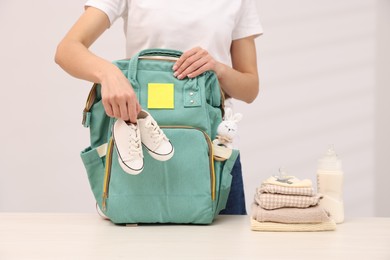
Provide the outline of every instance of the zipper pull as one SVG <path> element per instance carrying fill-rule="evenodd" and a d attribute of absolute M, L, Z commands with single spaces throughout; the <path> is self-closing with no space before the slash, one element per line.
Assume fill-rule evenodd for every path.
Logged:
<path fill-rule="evenodd" d="M 102 209 L 102 211 L 106 211 L 106 206 L 107 194 L 105 193 L 103 193 Z"/>

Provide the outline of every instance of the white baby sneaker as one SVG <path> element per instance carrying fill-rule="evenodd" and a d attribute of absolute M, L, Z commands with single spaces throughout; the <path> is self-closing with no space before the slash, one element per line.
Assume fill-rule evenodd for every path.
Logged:
<path fill-rule="evenodd" d="M 119 118 L 113 125 L 113 138 L 118 155 L 118 160 L 121 167 L 126 173 L 134 175 L 139 174 L 143 169 L 144 165 L 142 148 L 140 130 L 137 124 L 127 123 Z"/>
<path fill-rule="evenodd" d="M 174 153 L 174 149 L 170 141 L 149 113 L 143 110 L 138 114 L 138 124 L 141 134 L 141 139 L 142 143 L 145 147 L 150 155 L 155 159 L 160 161 L 164 161 L 168 160 L 172 157 Z"/>

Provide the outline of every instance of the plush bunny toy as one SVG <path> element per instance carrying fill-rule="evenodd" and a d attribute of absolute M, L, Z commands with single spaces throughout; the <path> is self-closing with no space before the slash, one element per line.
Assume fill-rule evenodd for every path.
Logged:
<path fill-rule="evenodd" d="M 233 144 L 232 144 L 234 136 L 236 136 L 238 130 L 238 126 L 237 123 L 242 119 L 242 115 L 241 113 L 237 113 L 233 114 L 233 112 L 231 108 L 226 108 L 225 111 L 225 115 L 224 119 L 219 125 L 217 129 L 217 134 L 216 139 L 212 142 L 215 144 L 219 146 L 224 146 L 231 149 L 233 148 Z"/>

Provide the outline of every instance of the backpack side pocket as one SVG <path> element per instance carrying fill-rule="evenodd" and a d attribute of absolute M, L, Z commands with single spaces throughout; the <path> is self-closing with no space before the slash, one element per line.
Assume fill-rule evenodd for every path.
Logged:
<path fill-rule="evenodd" d="M 237 158 L 238 158 L 239 152 L 238 150 L 233 150 L 231 156 L 225 161 L 215 161 L 215 169 L 216 177 L 217 184 L 216 182 L 217 193 L 216 191 L 217 196 L 215 215 L 218 215 L 220 211 L 224 209 L 226 205 L 230 190 L 231 186 L 232 177 L 231 173 Z"/>
<path fill-rule="evenodd" d="M 102 204 L 102 189 L 103 185 L 105 168 L 104 165 L 105 156 L 101 158 L 98 152 L 98 149 L 94 148 L 88 147 L 81 152 L 80 155 L 87 173 L 90 186 L 92 190 L 94 196 L 100 208 L 101 208 Z"/>

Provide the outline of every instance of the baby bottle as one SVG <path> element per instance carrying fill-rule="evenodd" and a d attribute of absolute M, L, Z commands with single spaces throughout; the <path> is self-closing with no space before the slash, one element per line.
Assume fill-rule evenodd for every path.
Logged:
<path fill-rule="evenodd" d="M 322 193 L 323 197 L 320 201 L 320 205 L 329 212 L 331 218 L 337 223 L 342 223 L 344 220 L 343 190 L 343 177 L 342 166 L 341 161 L 335 152 L 333 145 L 328 147 L 328 150 L 324 155 L 318 162 L 317 179 L 317 183 L 318 193 Z"/>

